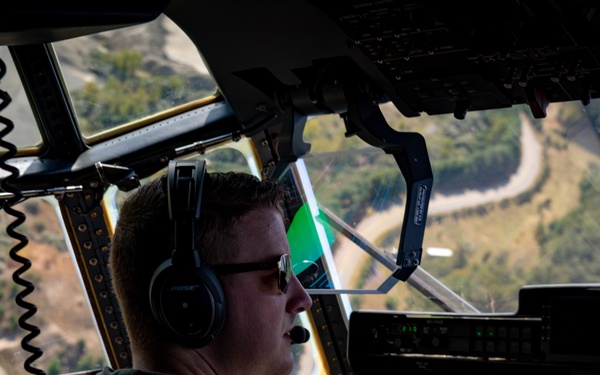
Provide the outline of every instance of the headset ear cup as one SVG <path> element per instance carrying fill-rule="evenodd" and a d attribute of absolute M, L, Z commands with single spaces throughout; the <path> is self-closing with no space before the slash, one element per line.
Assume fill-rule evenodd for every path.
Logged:
<path fill-rule="evenodd" d="M 174 247 L 171 258 L 162 263 L 155 271 L 150 284 L 150 303 L 154 317 L 177 342 L 190 347 L 200 347 L 212 341 L 220 332 L 224 324 L 226 312 L 226 305 L 223 290 L 213 270 L 202 264 L 194 240 L 195 223 L 199 220 L 204 177 L 206 173 L 206 162 L 198 160 L 192 161 L 177 161 L 173 160 L 169 162 L 167 173 L 167 191 L 169 218 L 172 223 L 172 236 Z"/>
<path fill-rule="evenodd" d="M 153 276 L 150 286 L 150 299 L 152 311 L 156 320 L 163 326 L 168 334 L 180 343 L 190 347 L 201 347 L 215 339 L 220 332 L 224 324 L 226 313 L 226 305 L 223 290 L 213 270 L 205 266 L 189 269 L 172 266 L 170 258 L 159 266 Z"/>

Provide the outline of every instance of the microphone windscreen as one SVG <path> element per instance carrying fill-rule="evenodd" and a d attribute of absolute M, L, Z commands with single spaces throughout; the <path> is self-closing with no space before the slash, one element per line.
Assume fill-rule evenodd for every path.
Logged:
<path fill-rule="evenodd" d="M 304 343 L 308 341 L 310 337 L 310 334 L 308 330 L 301 326 L 294 326 L 292 330 L 290 332 L 290 338 L 292 339 L 292 343 L 295 344 L 299 344 Z"/>

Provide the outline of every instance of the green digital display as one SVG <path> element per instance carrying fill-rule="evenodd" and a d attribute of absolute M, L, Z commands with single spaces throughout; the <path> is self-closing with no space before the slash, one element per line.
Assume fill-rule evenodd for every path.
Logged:
<path fill-rule="evenodd" d="M 399 324 L 395 324 L 392 329 L 392 333 L 400 334 L 405 333 L 411 333 L 413 334 L 418 333 L 418 326 L 415 324 L 401 323 Z"/>

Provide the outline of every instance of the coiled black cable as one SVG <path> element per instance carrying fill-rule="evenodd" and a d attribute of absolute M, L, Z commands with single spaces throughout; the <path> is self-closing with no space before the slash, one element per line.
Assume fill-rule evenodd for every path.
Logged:
<path fill-rule="evenodd" d="M 8 225 L 6 230 L 7 234 L 18 241 L 10 251 L 10 257 L 15 261 L 22 264 L 13 274 L 12 278 L 15 283 L 24 287 L 22 291 L 16 295 L 15 300 L 17 305 L 27 310 L 18 320 L 19 326 L 30 333 L 21 340 L 21 348 L 33 354 L 25 360 L 24 365 L 25 370 L 33 374 L 45 374 L 45 372 L 32 366 L 33 362 L 41 357 L 43 353 L 41 349 L 30 344 L 30 341 L 39 335 L 40 331 L 38 327 L 27 322 L 37 311 L 36 306 L 23 299 L 34 291 L 34 285 L 20 276 L 31 267 L 31 262 L 17 253 L 29 243 L 27 237 L 17 232 L 16 228 L 25 221 L 25 215 L 12 207 L 24 199 L 21 191 L 13 185 L 19 174 L 19 170 L 15 167 L 10 165 L 6 162 L 17 154 L 17 146 L 3 139 L 15 128 L 12 121 L 0 115 L 0 123 L 6 126 L 0 132 L 0 146 L 6 148 L 7 152 L 0 156 L 0 167 L 11 174 L 0 181 L 0 187 L 6 192 L 12 193 L 12 197 L 5 200 L 2 205 L 5 212 L 16 219 Z M 11 96 L 0 89 L 0 112 L 6 108 L 11 100 Z M 6 65 L 0 57 L 0 80 L 6 74 Z"/>

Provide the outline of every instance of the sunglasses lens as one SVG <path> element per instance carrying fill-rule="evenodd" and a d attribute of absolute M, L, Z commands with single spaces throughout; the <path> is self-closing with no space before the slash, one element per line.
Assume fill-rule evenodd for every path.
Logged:
<path fill-rule="evenodd" d="M 291 275 L 291 256 L 286 254 L 281 257 L 280 263 L 279 276 L 279 288 L 282 293 L 286 293 L 288 288 Z"/>

